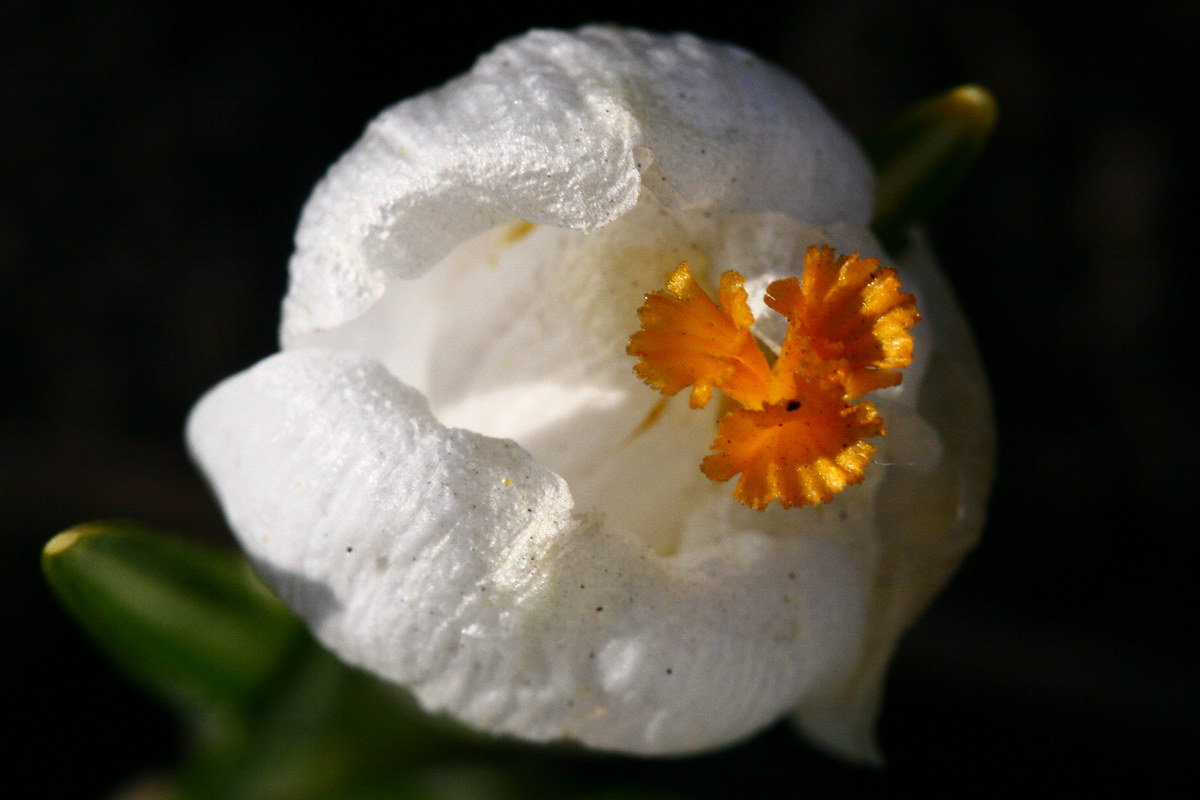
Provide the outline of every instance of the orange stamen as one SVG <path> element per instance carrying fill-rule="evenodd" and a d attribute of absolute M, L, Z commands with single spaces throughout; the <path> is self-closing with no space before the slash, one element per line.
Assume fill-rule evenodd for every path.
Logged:
<path fill-rule="evenodd" d="M 786 404 L 766 406 L 762 411 L 733 410 L 719 421 L 717 438 L 711 447 L 718 452 L 705 458 L 700 468 L 713 481 L 724 481 L 742 472 L 733 495 L 748 506 L 762 511 L 775 498 L 786 508 L 828 502 L 847 486 L 863 481 L 865 466 L 876 448 L 862 439 L 884 434 L 884 426 L 871 402 L 863 402 L 849 406 L 842 400 L 840 387 L 830 385 L 822 391 L 805 392 L 806 400 L 792 400 Z"/>
<path fill-rule="evenodd" d="M 747 304 L 742 276 L 728 271 L 721 278 L 718 307 L 695 281 L 685 261 L 668 277 L 667 290 L 649 293 L 638 314 L 643 328 L 631 337 L 626 353 L 640 358 L 634 370 L 648 385 L 667 395 L 673 395 L 688 386 L 692 386 L 690 402 L 694 409 L 706 405 L 715 386 L 744 407 L 759 408 L 770 391 L 771 371 L 749 328 L 754 320 Z"/>
<path fill-rule="evenodd" d="M 884 426 L 871 402 L 850 403 L 855 397 L 901 382 L 899 370 L 911 362 L 913 347 L 908 329 L 920 319 L 912 296 L 901 292 L 895 271 L 856 254 L 838 258 L 832 247 L 808 248 L 803 277 L 775 281 L 767 289 L 766 305 L 788 318 L 789 326 L 779 354 L 772 368 L 749 329 L 753 323 L 741 274 L 730 271 L 721 276 L 717 304 L 704 292 L 684 262 L 669 276 L 666 291 L 651 292 L 638 313 L 643 327 L 631 337 L 627 352 L 639 358 L 634 371 L 653 388 L 670 396 L 691 385 L 691 406 L 704 407 L 717 387 L 738 406 L 721 417 L 712 454 L 703 460 L 702 472 L 716 482 L 741 474 L 733 495 L 748 506 L 762 511 L 775 499 L 785 508 L 828 502 L 848 485 L 861 482 L 875 447 L 863 439 L 884 435 Z"/>
<path fill-rule="evenodd" d="M 857 253 L 839 258 L 831 247 L 809 247 L 806 253 L 803 279 L 790 278 L 776 281 L 767 287 L 766 305 L 789 318 L 789 327 L 780 360 L 790 360 L 793 350 L 809 353 L 828 363 L 826 371 L 838 373 L 849 397 L 860 397 L 873 390 L 899 384 L 902 376 L 896 370 L 911 364 L 913 349 L 912 336 L 907 332 L 920 318 L 912 295 L 901 292 L 895 269 L 881 267 L 877 258 L 860 259 Z"/>

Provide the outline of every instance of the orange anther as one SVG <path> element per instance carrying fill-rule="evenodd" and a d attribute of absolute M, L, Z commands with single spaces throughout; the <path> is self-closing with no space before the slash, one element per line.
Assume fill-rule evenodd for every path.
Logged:
<path fill-rule="evenodd" d="M 772 368 L 750 329 L 753 323 L 741 274 L 730 271 L 721 275 L 717 305 L 699 285 L 684 262 L 669 276 L 666 290 L 649 293 L 638 313 L 643 327 L 630 340 L 627 352 L 640 359 L 634 371 L 653 388 L 670 396 L 691 385 L 691 406 L 705 406 L 716 387 L 739 406 L 721 417 L 712 454 L 703 461 L 702 470 L 714 482 L 742 474 L 733 495 L 747 505 L 762 511 L 775 499 L 787 508 L 826 502 L 847 486 L 863 480 L 865 466 L 876 449 L 864 439 L 884 434 L 884 426 L 871 402 L 850 402 L 871 391 L 901 383 L 900 369 L 912 362 L 913 343 L 908 329 L 920 319 L 912 296 L 902 292 L 895 271 L 856 254 L 839 258 L 830 247 L 808 248 L 803 277 L 775 281 L 767 288 L 766 305 L 788 318 L 788 331 Z"/>

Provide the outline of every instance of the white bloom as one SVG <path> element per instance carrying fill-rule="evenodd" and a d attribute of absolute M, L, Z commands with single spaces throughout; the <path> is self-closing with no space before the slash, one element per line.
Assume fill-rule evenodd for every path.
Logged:
<path fill-rule="evenodd" d="M 246 551 L 277 592 L 340 657 L 411 689 L 423 703 L 480 728 L 540 741 L 568 737 L 598 748 L 645 754 L 698 752 L 743 738 L 789 712 L 811 738 L 852 758 L 873 759 L 872 729 L 885 665 L 898 637 L 947 577 L 979 531 L 989 472 L 990 419 L 983 379 L 966 328 L 932 260 L 923 251 L 895 264 L 867 233 L 873 190 L 871 171 L 857 148 L 802 85 L 744 51 L 683 35 L 667 37 L 611 28 L 589 28 L 573 33 L 538 31 L 500 45 L 463 78 L 386 110 L 318 185 L 300 220 L 282 329 L 283 351 L 220 385 L 199 403 L 189 424 L 189 440 Z M 875 393 L 888 429 L 864 482 L 818 507 L 751 511 L 698 470 L 713 438 L 719 402 L 697 411 L 677 396 L 649 421 L 664 398 L 639 381 L 625 352 L 643 298 L 683 259 L 701 276 L 733 268 L 745 276 L 760 339 L 778 346 L 784 322 L 760 300 L 768 282 L 798 272 L 807 246 L 826 243 L 895 265 L 924 316 L 903 384 Z"/>

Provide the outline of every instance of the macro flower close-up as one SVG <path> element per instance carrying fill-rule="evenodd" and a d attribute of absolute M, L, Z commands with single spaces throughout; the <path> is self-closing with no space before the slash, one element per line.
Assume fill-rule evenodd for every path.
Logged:
<path fill-rule="evenodd" d="M 990 418 L 985 385 L 966 328 L 927 249 L 918 242 L 897 260 L 869 232 L 875 190 L 871 168 L 856 145 L 799 82 L 743 50 L 690 37 L 593 26 L 573 33 L 537 31 L 499 45 L 462 78 L 384 111 L 318 185 L 301 216 L 282 326 L 282 352 L 221 384 L 199 403 L 189 423 L 189 442 L 258 572 L 340 658 L 410 689 L 424 706 L 481 729 L 538 741 L 570 739 L 601 749 L 649 755 L 694 753 L 736 742 L 786 714 L 815 742 L 852 760 L 877 760 L 873 731 L 886 664 L 900 634 L 949 576 L 981 526 L 990 472 Z"/>
<path fill-rule="evenodd" d="M 814 798 L 1046 792 L 1123 797 L 1190 797 L 1197 725 L 1194 657 L 1175 615 L 1194 595 L 1188 428 L 1163 447 L 1162 428 L 1191 394 L 1185 343 L 1193 135 L 1183 114 L 1200 4 L 1151 3 L 1079 14 L 1043 3 L 764 2 L 744 6 L 540 3 L 436 9 L 349 1 L 323 14 L 281 13 L 278 3 L 16 2 L 0 4 L 0 153 L 7 154 L 0 244 L 8 351 L 0 455 L 9 683 L 18 687 L 11 783 L 22 800 L 92 797 L 113 800 L 722 800 L 798 791 Z"/>

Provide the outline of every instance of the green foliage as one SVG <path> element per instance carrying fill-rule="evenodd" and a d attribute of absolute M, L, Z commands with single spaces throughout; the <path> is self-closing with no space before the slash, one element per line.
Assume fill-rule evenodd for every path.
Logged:
<path fill-rule="evenodd" d="M 244 561 L 205 547 L 153 533 L 134 523 L 113 521 L 80 525 L 54 537 L 44 549 L 42 563 L 45 576 L 61 601 L 88 632 L 130 675 L 172 706 L 187 711 L 211 710 L 214 706 L 249 703 L 269 684 L 287 650 L 302 637 L 302 626 L 252 574 Z"/>

